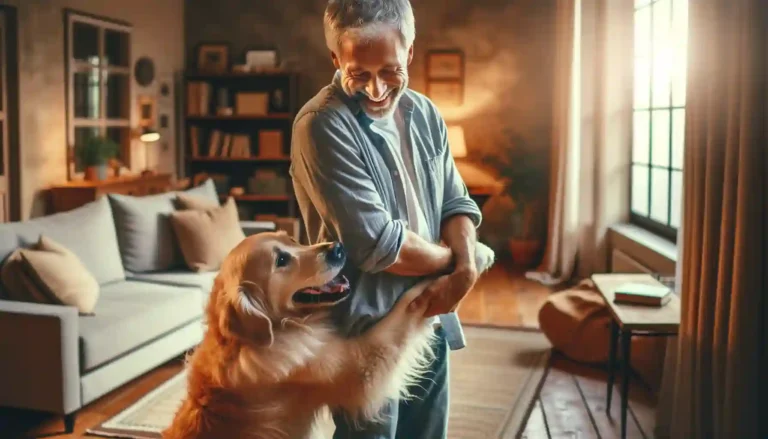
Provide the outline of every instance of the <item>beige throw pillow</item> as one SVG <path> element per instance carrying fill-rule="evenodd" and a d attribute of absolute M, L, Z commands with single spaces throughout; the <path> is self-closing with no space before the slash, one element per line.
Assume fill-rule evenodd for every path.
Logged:
<path fill-rule="evenodd" d="M 8 259 L 2 270 L 2 279 L 9 291 L 9 297 L 16 300 L 41 303 L 75 306 L 81 314 L 92 314 L 101 289 L 95 278 L 75 254 L 60 244 L 45 236 L 41 236 L 37 244 L 30 248 L 18 248 Z"/>
<path fill-rule="evenodd" d="M 218 270 L 225 257 L 233 248 L 246 237 L 240 226 L 237 208 L 234 198 L 230 197 L 223 205 L 207 208 L 182 210 L 171 213 L 171 222 L 187 266 L 192 270 L 197 272 Z M 180 196 L 179 201 L 183 203 Z"/>
<path fill-rule="evenodd" d="M 177 196 L 177 205 L 180 210 L 187 210 L 191 209 L 196 210 L 206 210 L 221 207 L 216 201 L 200 196 L 184 194 L 180 192 Z"/>

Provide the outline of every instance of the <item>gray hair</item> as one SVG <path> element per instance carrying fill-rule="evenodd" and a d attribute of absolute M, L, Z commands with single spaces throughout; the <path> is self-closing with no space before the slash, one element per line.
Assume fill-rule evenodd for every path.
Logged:
<path fill-rule="evenodd" d="M 415 21 L 411 5 L 409 0 L 329 0 L 324 15 L 324 27 L 326 43 L 329 49 L 335 53 L 339 46 L 341 37 L 349 31 L 357 31 L 366 36 L 366 32 L 375 32 L 382 26 L 393 28 L 400 33 L 401 39 L 406 48 L 411 46 L 415 38 Z"/>

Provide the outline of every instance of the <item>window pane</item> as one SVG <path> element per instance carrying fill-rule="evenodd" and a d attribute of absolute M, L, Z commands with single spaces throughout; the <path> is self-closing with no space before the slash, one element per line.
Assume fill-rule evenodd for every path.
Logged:
<path fill-rule="evenodd" d="M 127 33 L 113 30 L 105 30 L 105 62 L 110 65 L 128 67 L 129 65 L 129 37 Z"/>
<path fill-rule="evenodd" d="M 635 0 L 635 5 L 636 9 L 638 7 L 644 6 L 650 3 L 653 0 Z"/>
<path fill-rule="evenodd" d="M 100 91 L 98 69 L 92 69 L 88 72 L 78 72 L 74 74 L 74 90 L 73 95 L 74 113 L 76 118 L 98 118 L 100 114 Z"/>
<path fill-rule="evenodd" d="M 107 76 L 106 86 L 106 108 L 107 118 L 112 119 L 129 119 L 129 98 L 128 93 L 129 79 L 128 75 L 120 74 L 111 74 Z"/>
<path fill-rule="evenodd" d="M 669 126 L 670 110 L 656 110 L 652 112 L 652 132 L 651 161 L 653 165 L 666 167 L 669 166 L 670 144 L 670 128 Z"/>
<path fill-rule="evenodd" d="M 632 163 L 649 163 L 649 126 L 650 112 L 646 110 L 634 112 L 633 140 L 632 151 Z"/>
<path fill-rule="evenodd" d="M 671 211 L 670 224 L 671 226 L 676 228 L 680 226 L 682 206 L 682 180 L 683 176 L 681 171 L 672 171 Z"/>
<path fill-rule="evenodd" d="M 98 63 L 98 55 L 99 29 L 93 25 L 77 22 L 73 24 L 72 33 L 73 39 L 72 43 L 73 47 L 73 56 L 77 61 L 89 62 L 97 66 Z"/>
<path fill-rule="evenodd" d="M 673 4 L 672 21 L 672 42 L 674 53 L 674 64 L 672 70 L 672 97 L 674 106 L 685 106 L 686 86 L 687 52 L 688 11 L 688 0 L 674 0 Z"/>
<path fill-rule="evenodd" d="M 669 171 L 664 169 L 651 169 L 651 212 L 650 217 L 655 220 L 664 224 L 668 224 L 669 206 Z"/>
<path fill-rule="evenodd" d="M 654 107 L 670 106 L 670 89 L 672 58 L 672 46 L 669 41 L 671 21 L 671 0 L 660 0 L 652 5 L 653 17 L 652 16 L 653 28 L 653 75 L 652 80 L 653 84 L 652 103 Z"/>
<path fill-rule="evenodd" d="M 685 109 L 678 109 L 673 111 L 672 140 L 672 167 L 675 168 L 682 169 L 684 161 L 684 150 L 685 128 Z"/>
<path fill-rule="evenodd" d="M 646 58 L 635 58 L 634 83 L 634 108 L 650 108 L 650 61 Z"/>
<path fill-rule="evenodd" d="M 648 216 L 648 167 L 643 165 L 632 165 L 632 180 L 631 184 L 632 188 L 631 201 L 632 211 L 643 216 Z"/>
<path fill-rule="evenodd" d="M 651 8 L 643 8 L 636 11 L 634 15 L 634 57 L 650 59 L 651 27 Z"/>

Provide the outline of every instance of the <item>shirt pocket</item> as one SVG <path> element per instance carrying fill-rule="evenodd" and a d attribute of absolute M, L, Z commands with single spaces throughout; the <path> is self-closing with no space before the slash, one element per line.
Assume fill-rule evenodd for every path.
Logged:
<path fill-rule="evenodd" d="M 444 170 L 443 161 L 441 156 L 436 156 L 434 157 L 430 157 L 425 160 L 426 164 L 424 167 L 426 175 L 424 177 L 426 181 L 426 186 L 431 202 L 430 204 L 431 210 L 435 216 L 440 217 L 441 213 L 441 207 L 443 202 L 444 182 Z"/>

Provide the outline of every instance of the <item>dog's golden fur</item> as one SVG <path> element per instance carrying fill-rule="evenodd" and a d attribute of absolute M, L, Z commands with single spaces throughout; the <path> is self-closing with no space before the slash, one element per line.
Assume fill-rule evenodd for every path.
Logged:
<path fill-rule="evenodd" d="M 311 438 L 320 412 L 326 406 L 342 409 L 354 420 L 375 420 L 383 404 L 390 398 L 408 397 L 405 389 L 420 376 L 430 361 L 432 329 L 423 315 L 426 309 L 409 310 L 407 305 L 425 289 L 430 281 L 423 281 L 404 294 L 391 311 L 367 332 L 355 338 L 345 338 L 336 333 L 329 319 L 329 307 L 333 305 L 302 305 L 294 302 L 293 293 L 309 287 L 325 284 L 337 276 L 341 267 L 329 265 L 327 255 L 330 243 L 303 247 L 282 233 L 263 233 L 246 238 L 226 258 L 216 279 L 206 310 L 207 329 L 203 340 L 187 361 L 187 394 L 172 423 L 163 433 L 165 439 L 251 438 L 266 439 Z M 493 253 L 479 243 L 483 248 L 479 269 L 484 270 L 492 263 Z"/>

